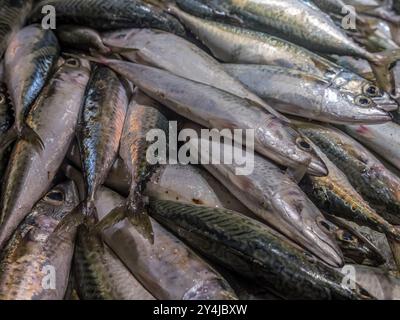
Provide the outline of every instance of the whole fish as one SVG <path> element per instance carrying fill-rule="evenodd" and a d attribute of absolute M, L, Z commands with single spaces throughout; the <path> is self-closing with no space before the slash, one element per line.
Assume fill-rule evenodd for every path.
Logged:
<path fill-rule="evenodd" d="M 204 20 L 188 14 L 176 7 L 170 5 L 169 9 L 184 22 L 207 47 L 212 51 L 213 55 L 224 62 L 233 63 L 274 65 L 299 70 L 322 78 L 345 94 L 365 96 L 372 99 L 381 108 L 387 111 L 393 111 L 397 109 L 398 105 L 386 92 L 381 90 L 372 83 L 334 63 L 304 48 L 268 34 L 219 23 L 214 21 Z"/>
<path fill-rule="evenodd" d="M 99 236 L 89 232 L 90 228 L 86 224 L 79 227 L 74 256 L 74 269 L 79 297 L 84 300 L 154 300 L 154 298 L 133 276 L 130 272 L 119 259 L 103 242 Z"/>
<path fill-rule="evenodd" d="M 45 148 L 42 152 L 38 153 L 33 146 L 24 140 L 19 140 L 13 149 L 3 185 L 0 206 L 0 248 L 4 246 L 5 241 L 9 238 L 18 225 L 30 211 L 35 203 L 43 196 L 50 186 L 54 177 L 66 155 L 70 144 L 75 134 L 78 117 L 90 71 L 90 64 L 87 60 L 68 59 L 60 67 L 46 86 L 33 107 L 27 119 L 27 124 L 40 136 Z"/>
<path fill-rule="evenodd" d="M 185 35 L 185 31 L 183 27 L 175 18 L 155 7 L 138 0 L 78 0 L 74 1 L 54 0 L 43 0 L 36 4 L 31 16 L 31 21 L 39 21 L 43 19 L 42 8 L 49 5 L 54 7 L 56 13 L 57 23 L 81 25 L 97 29 L 104 29 L 108 30 L 112 29 L 129 28 L 139 27 L 143 28 L 147 27 L 159 29 L 178 34 Z"/>
<path fill-rule="evenodd" d="M 103 39 L 104 43 L 116 52 L 118 52 L 130 61 L 148 65 L 168 71 L 176 75 L 223 90 L 243 98 L 252 100 L 263 106 L 266 110 L 284 121 L 288 121 L 279 114 L 256 95 L 245 88 L 242 84 L 227 73 L 219 62 L 192 43 L 182 38 L 170 33 L 155 30 L 145 29 L 128 29 L 104 34 Z"/>
<path fill-rule="evenodd" d="M 344 131 L 382 157 L 400 170 L 400 143 L 399 139 L 400 133 L 400 125 L 394 122 L 390 122 L 385 124 L 369 126 L 365 125 L 347 126 L 341 127 Z"/>
<path fill-rule="evenodd" d="M 57 38 L 51 30 L 45 30 L 39 25 L 31 25 L 24 28 L 17 33 L 11 41 L 5 53 L 4 63 L 5 73 L 5 81 L 9 89 L 11 98 L 15 112 L 15 124 L 2 144 L 7 144 L 17 137 L 21 137 L 37 145 L 44 146 L 36 132 L 30 128 L 25 124 L 25 120 L 33 104 L 39 95 L 53 71 L 59 58 L 60 50 Z"/>
<path fill-rule="evenodd" d="M 158 299 L 167 300 L 234 300 L 238 298 L 224 278 L 178 239 L 153 220 L 151 221 L 154 234 L 154 245 L 150 244 L 128 221 L 124 220 L 104 231 L 103 236 L 105 241 L 134 275 L 143 285 L 151 293 Z M 96 204 L 100 220 L 112 210 L 123 203 L 124 199 L 117 194 L 105 188 L 100 188 L 97 197 Z"/>
<path fill-rule="evenodd" d="M 331 223 L 331 229 L 343 253 L 344 257 L 346 263 L 354 263 L 362 265 L 375 266 L 380 266 L 387 261 L 385 259 L 376 246 L 344 219 L 339 218 L 332 215 L 326 214 L 325 216 Z"/>
<path fill-rule="evenodd" d="M 232 130 L 237 129 L 246 129 L 255 130 L 255 149 L 262 154 L 285 166 L 292 167 L 305 166 L 309 163 L 308 169 L 311 174 L 318 175 L 326 175 L 327 171 L 323 163 L 314 154 L 312 149 L 295 130 L 272 115 L 267 113 L 263 108 L 249 100 L 243 99 L 213 87 L 176 76 L 168 72 L 155 68 L 122 61 L 101 58 L 100 61 L 121 74 L 131 81 L 144 92 L 154 99 L 165 105 L 177 113 L 207 128 L 224 129 Z"/>
<path fill-rule="evenodd" d="M 326 177 L 320 177 L 306 176 L 300 183 L 300 187 L 321 210 L 330 214 L 344 218 L 355 222 L 361 225 L 367 226 L 373 229 L 387 234 L 400 239 L 400 233 L 388 222 L 378 214 L 360 194 L 355 189 L 349 181 L 345 174 L 315 145 L 313 146 L 316 151 L 327 166 L 329 173 Z"/>
<path fill-rule="evenodd" d="M 73 256 L 76 227 L 70 213 L 79 202 L 79 196 L 73 182 L 69 181 L 56 186 L 41 199 L 19 226 L 2 252 L 2 258 L 0 262 L 0 300 L 61 300 L 64 296 L 68 283 L 71 261 Z M 64 228 L 59 229 L 60 224 L 64 224 Z"/>
<path fill-rule="evenodd" d="M 354 123 L 373 124 L 387 122 L 391 120 L 391 116 L 386 112 L 376 107 L 372 99 L 365 96 L 353 96 L 349 94 L 343 94 L 323 79 L 300 71 L 276 66 L 244 65 L 229 64 L 224 67 L 229 73 L 240 81 L 250 90 L 254 92 L 281 112 L 306 118 L 332 123 Z"/>
<path fill-rule="evenodd" d="M 323 53 L 355 56 L 368 60 L 373 68 L 378 82 L 383 90 L 390 92 L 394 91 L 393 85 L 389 70 L 389 66 L 394 62 L 400 58 L 399 51 L 397 50 L 379 53 L 371 53 L 356 43 L 349 37 L 324 13 L 319 10 L 315 5 L 311 5 L 309 1 L 297 0 L 274 0 L 270 1 L 250 0 L 219 0 L 214 2 L 215 7 L 230 14 L 237 15 L 242 21 L 247 26 L 279 36 L 287 40 L 312 50 Z"/>
<path fill-rule="evenodd" d="M 225 209 L 212 208 L 162 200 L 150 200 L 150 207 L 152 216 L 179 236 L 192 246 L 207 256 L 233 271 L 257 281 L 258 285 L 271 290 L 280 297 L 291 299 L 351 299 L 362 298 L 360 294 L 343 285 L 341 275 L 329 267 L 299 250 L 270 233 L 268 227 L 255 220 Z"/>
<path fill-rule="evenodd" d="M 138 104 L 133 98 L 129 105 L 126 119 L 122 134 L 119 153 L 121 158 L 124 162 L 131 177 L 131 182 L 129 194 L 126 205 L 115 209 L 109 216 L 121 216 L 121 213 L 129 213 L 128 217 L 131 222 L 140 229 L 142 234 L 152 240 L 152 229 L 143 198 L 143 193 L 146 183 L 154 171 L 154 165 L 150 164 L 147 158 L 147 152 L 153 141 L 149 141 L 147 137 L 148 133 L 152 130 L 161 130 L 167 134 L 168 132 L 168 122 L 164 115 L 154 107 Z"/>
<path fill-rule="evenodd" d="M 32 8 L 33 0 L 1 0 L 0 3 L 0 60 L 8 46 L 10 40 L 18 31 L 24 24 L 26 19 Z"/>
<path fill-rule="evenodd" d="M 62 25 L 56 29 L 57 36 L 60 42 L 64 45 L 71 48 L 82 49 L 86 50 L 89 48 L 103 54 L 109 54 L 111 50 L 104 45 L 100 35 L 96 30 L 86 27 L 71 25 Z"/>
<path fill-rule="evenodd" d="M 234 159 L 233 164 L 207 164 L 203 166 L 261 220 L 322 260 L 333 266 L 339 266 L 343 264 L 342 254 L 330 231 L 326 229 L 326 223 L 324 217 L 293 180 L 279 167 L 260 156 L 255 154 L 253 159 L 245 157 L 254 164 L 254 169 L 246 175 L 238 175 L 237 170 L 240 166 L 236 164 Z M 199 154 L 200 163 L 207 163 L 199 147 L 206 141 L 199 139 L 191 139 L 190 143 L 193 151 Z M 221 160 L 224 155 L 224 145 L 213 141 L 210 148 L 221 154 Z M 238 147 L 232 146 L 234 154 L 239 153 Z M 212 157 L 216 156 L 213 152 Z"/>
<path fill-rule="evenodd" d="M 87 87 L 82 109 L 78 132 L 78 143 L 80 147 L 82 166 L 86 184 L 86 215 L 91 216 L 95 211 L 94 201 L 97 190 L 104 182 L 117 156 L 128 103 L 127 93 L 122 83 L 118 77 L 111 69 L 99 65 L 93 72 Z"/>
<path fill-rule="evenodd" d="M 383 165 L 373 154 L 360 144 L 339 130 L 329 126 L 321 126 L 317 124 L 307 123 L 301 123 L 296 127 L 304 134 L 314 142 L 341 171 L 346 175 L 350 182 L 356 190 L 379 214 L 391 223 L 396 224 L 400 224 L 400 179 Z"/>

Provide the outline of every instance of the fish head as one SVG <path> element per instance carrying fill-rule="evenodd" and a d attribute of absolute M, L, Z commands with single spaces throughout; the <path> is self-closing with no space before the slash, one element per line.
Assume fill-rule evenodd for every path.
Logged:
<path fill-rule="evenodd" d="M 79 57 L 73 56 L 67 56 L 63 60 L 62 57 L 58 63 L 59 69 L 65 79 L 65 80 L 71 82 L 71 81 L 83 86 L 86 87 L 87 82 L 90 74 L 91 68 L 90 62 L 87 60 Z"/>
<path fill-rule="evenodd" d="M 294 240 L 298 242 L 301 246 L 331 266 L 340 266 L 344 264 L 343 255 L 334 237 L 333 230 L 330 222 L 326 220 L 314 204 L 300 190 L 288 187 L 282 186 L 283 189 L 279 192 L 279 197 L 275 196 L 272 201 L 273 211 L 282 213 L 280 214 L 291 228 L 290 232 Z"/>
<path fill-rule="evenodd" d="M 300 168 L 305 166 L 307 170 L 311 175 L 320 176 L 326 176 L 328 173 L 327 167 L 324 163 L 318 156 L 306 139 L 295 129 L 291 126 L 283 123 L 277 119 L 275 119 L 266 124 L 267 128 L 260 126 L 255 133 L 257 142 L 261 143 L 266 149 L 273 145 L 274 147 L 270 154 L 265 154 L 265 156 L 269 157 L 279 163 L 284 164 L 288 167 L 295 168 Z"/>
<path fill-rule="evenodd" d="M 55 220 L 60 221 L 69 213 L 76 207 L 79 202 L 79 195 L 75 183 L 71 181 L 67 181 L 56 186 L 45 195 L 37 204 L 34 209 L 35 213 L 42 214 Z"/>
<path fill-rule="evenodd" d="M 376 124 L 383 123 L 393 120 L 390 114 L 377 106 L 373 99 L 364 94 L 356 95 L 345 93 L 341 93 L 335 90 L 327 89 L 325 92 L 323 103 L 323 109 L 332 116 L 336 116 L 336 123 L 355 123 Z"/>

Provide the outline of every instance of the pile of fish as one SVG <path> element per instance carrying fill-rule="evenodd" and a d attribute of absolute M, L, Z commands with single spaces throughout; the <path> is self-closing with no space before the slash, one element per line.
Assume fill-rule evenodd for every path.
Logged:
<path fill-rule="evenodd" d="M 0 299 L 174 299 L 178 300 L 295 299 L 400 299 L 400 62 L 400 1 L 362 0 L 77 0 L 0 0 Z M 181 163 L 153 164 L 146 157 L 154 142 L 148 140 L 148 133 L 155 129 L 169 137 L 175 120 L 179 130 L 218 129 L 218 139 L 212 141 L 213 150 L 222 150 L 221 141 L 237 129 L 254 131 L 254 169 L 247 175 L 238 175 L 239 163 L 193 165 Z M 203 160 L 201 134 L 189 141 L 191 155 Z M 247 138 L 233 148 L 236 153 L 248 152 Z M 344 28 L 347 19 L 353 19 L 354 28 Z M 54 17 L 56 29 L 44 27 Z"/>

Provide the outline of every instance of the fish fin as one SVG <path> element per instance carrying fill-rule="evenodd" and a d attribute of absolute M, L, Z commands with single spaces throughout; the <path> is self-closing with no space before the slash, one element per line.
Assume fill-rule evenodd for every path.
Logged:
<path fill-rule="evenodd" d="M 93 228 L 92 227 L 92 232 L 96 233 L 100 233 L 105 230 L 121 221 L 126 218 L 126 213 L 127 209 L 126 205 L 122 205 L 115 208 L 108 213 L 105 217 L 95 224 Z"/>
<path fill-rule="evenodd" d="M 47 241 L 50 242 L 52 237 L 58 237 L 58 236 L 68 232 L 71 228 L 75 228 L 79 226 L 84 223 L 85 219 L 85 215 L 83 214 L 84 210 L 84 203 L 82 202 L 77 206 L 59 222 L 57 226 L 54 230 L 50 236 Z"/>
<path fill-rule="evenodd" d="M 267 111 L 276 117 L 280 120 L 286 123 L 291 123 L 290 119 L 289 119 L 274 109 L 269 105 L 265 102 L 265 103 L 258 102 L 248 98 L 244 98 L 248 103 L 257 105 L 258 106 Z"/>
<path fill-rule="evenodd" d="M 381 89 L 387 91 L 385 92 L 392 93 L 394 90 L 394 78 L 391 72 L 392 65 L 397 61 L 400 60 L 400 49 L 393 50 L 389 50 L 382 52 L 373 54 L 373 59 L 369 62 L 376 78 L 376 80 Z"/>
<path fill-rule="evenodd" d="M 18 134 L 16 126 L 13 126 L 3 135 L 2 140 L 0 143 L 0 154 L 1 154 L 18 138 Z"/>
<path fill-rule="evenodd" d="M 41 137 L 36 133 L 37 132 L 27 125 L 24 125 L 21 132 L 21 138 L 26 141 L 32 144 L 39 152 L 44 150 L 45 147 Z"/>
<path fill-rule="evenodd" d="M 137 230 L 144 238 L 148 240 L 153 244 L 154 242 L 154 238 L 152 226 L 150 218 L 146 209 L 146 198 L 143 197 L 141 190 L 141 186 L 132 187 L 131 191 L 127 201 L 127 204 L 125 213 L 128 220 Z"/>

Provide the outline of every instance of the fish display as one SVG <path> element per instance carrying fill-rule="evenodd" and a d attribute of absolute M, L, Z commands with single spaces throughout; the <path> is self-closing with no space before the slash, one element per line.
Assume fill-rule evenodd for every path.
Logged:
<path fill-rule="evenodd" d="M 400 300 L 400 109 L 400 1 L 394 0 L 157 0 L 0 0 L 0 300 L 172 300 L 225 301 L 255 300 Z"/>

